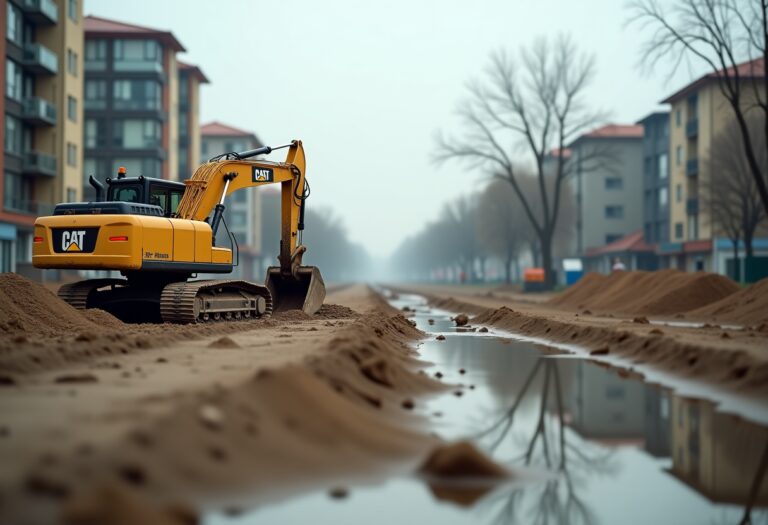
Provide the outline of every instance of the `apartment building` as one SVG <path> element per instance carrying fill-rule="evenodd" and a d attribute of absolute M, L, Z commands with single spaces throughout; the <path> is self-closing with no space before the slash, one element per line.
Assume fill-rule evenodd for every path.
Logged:
<path fill-rule="evenodd" d="M 576 205 L 575 255 L 588 256 L 590 251 L 614 242 L 642 228 L 643 218 L 643 201 L 637 197 L 643 193 L 643 127 L 638 125 L 619 125 L 611 124 L 582 135 L 569 145 L 573 167 L 569 181 Z"/>
<path fill-rule="evenodd" d="M 239 278 L 250 280 L 263 280 L 264 267 L 261 263 L 261 188 L 234 192 L 226 201 L 225 220 L 229 229 L 235 236 L 239 246 L 240 261 L 233 274 Z M 254 133 L 242 130 L 232 126 L 218 122 L 211 122 L 200 127 L 201 139 L 201 152 L 200 163 L 204 163 L 210 158 L 221 153 L 246 151 L 262 145 Z"/>
<path fill-rule="evenodd" d="M 7 0 L 0 10 L 1 25 L 4 31 L 0 44 L 0 51 L 5 63 L 0 70 L 5 86 L 5 96 L 0 99 L 0 111 L 4 116 L 4 125 L 1 130 L 4 152 L 0 159 L 0 203 L 0 272 L 13 271 L 35 276 L 36 272 L 31 266 L 31 250 L 34 219 L 39 215 L 50 213 L 55 203 L 66 200 L 77 200 L 81 194 L 83 103 L 83 24 L 81 0 Z"/>
<path fill-rule="evenodd" d="M 116 173 L 119 166 L 125 166 L 129 175 L 141 175 L 174 180 L 178 178 L 180 141 L 179 110 L 180 79 L 176 54 L 186 50 L 171 32 L 95 17 L 89 16 L 84 19 L 85 41 L 85 83 L 84 87 L 85 125 L 85 168 L 82 174 L 85 180 L 92 174 L 102 180 Z M 86 197 L 93 198 L 93 191 L 85 182 Z"/>
<path fill-rule="evenodd" d="M 661 102 L 670 105 L 670 134 L 669 143 L 670 165 L 670 190 L 669 203 L 670 209 L 669 242 L 660 244 L 660 253 L 667 255 L 673 259 L 675 267 L 686 270 L 724 271 L 713 266 L 713 250 L 717 247 L 717 236 L 724 236 L 713 225 L 708 208 L 705 204 L 709 178 L 709 152 L 715 138 L 733 118 L 732 110 L 719 88 L 718 73 L 712 72 L 683 87 Z M 743 94 L 745 107 L 754 103 L 751 83 L 763 81 L 764 64 L 759 59 L 738 65 L 739 73 L 744 85 Z"/>
<path fill-rule="evenodd" d="M 178 97 L 179 102 L 178 111 L 178 174 L 179 180 L 183 180 L 191 176 L 199 164 L 201 156 L 201 141 L 199 115 L 200 97 L 200 86 L 210 82 L 198 66 L 178 61 L 178 86 L 179 90 Z"/>
<path fill-rule="evenodd" d="M 669 241 L 669 112 L 653 112 L 638 122 L 644 128 L 643 145 L 643 232 L 645 242 L 652 244 L 665 243 Z"/>

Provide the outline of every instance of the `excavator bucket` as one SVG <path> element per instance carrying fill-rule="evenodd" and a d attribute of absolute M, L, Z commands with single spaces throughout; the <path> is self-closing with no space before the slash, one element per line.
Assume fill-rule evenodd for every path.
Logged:
<path fill-rule="evenodd" d="M 281 272 L 279 267 L 271 267 L 267 269 L 266 284 L 272 296 L 273 302 L 273 311 L 277 312 L 294 309 L 301 310 L 310 315 L 316 313 L 322 305 L 326 294 L 325 284 L 318 268 L 313 266 L 300 266 L 296 278 L 291 275 L 286 277 Z"/>

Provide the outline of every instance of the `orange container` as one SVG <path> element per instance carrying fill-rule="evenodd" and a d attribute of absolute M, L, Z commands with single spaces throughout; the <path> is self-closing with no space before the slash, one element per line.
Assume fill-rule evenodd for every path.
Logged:
<path fill-rule="evenodd" d="M 524 282 L 545 282 L 545 273 L 543 268 L 528 268 L 524 270 Z"/>

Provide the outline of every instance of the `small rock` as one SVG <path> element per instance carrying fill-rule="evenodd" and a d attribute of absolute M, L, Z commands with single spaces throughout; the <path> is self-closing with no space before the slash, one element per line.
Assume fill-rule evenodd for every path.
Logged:
<path fill-rule="evenodd" d="M 459 390 L 457 390 L 452 393 L 457 397 L 460 397 L 464 395 L 463 391 Z"/>
<path fill-rule="evenodd" d="M 655 328 L 656 329 L 652 329 L 649 333 L 653 335 L 663 335 L 664 333 L 661 329 Z"/>
<path fill-rule="evenodd" d="M 605 355 L 609 353 L 609 348 L 607 347 L 602 347 L 597 349 L 590 351 L 590 355 Z"/>
<path fill-rule="evenodd" d="M 586 315 L 590 315 L 593 313 L 588 309 L 586 309 L 582 311 L 582 314 Z"/>
<path fill-rule="evenodd" d="M 434 374 L 436 378 L 440 379 L 441 378 L 443 377 L 443 374 L 439 371 Z"/>
<path fill-rule="evenodd" d="M 0 375 L 0 386 L 13 386 L 17 384 L 16 380 L 13 376 L 2 374 L 4 375 Z"/>
<path fill-rule="evenodd" d="M 480 327 L 478 330 L 478 332 L 483 333 L 487 333 L 489 331 L 487 327 Z"/>
<path fill-rule="evenodd" d="M 166 358 L 158 357 L 155 362 L 158 363 L 168 363 L 168 360 Z"/>
<path fill-rule="evenodd" d="M 405 409 L 410 410 L 414 409 L 415 405 L 414 401 L 410 399 L 405 399 L 401 404 L 401 406 Z"/>
<path fill-rule="evenodd" d="M 434 325 L 435 322 L 434 319 L 428 319 L 428 324 L 430 325 Z"/>
<path fill-rule="evenodd" d="M 721 338 L 726 339 L 732 338 L 728 332 L 722 332 L 721 337 Z"/>
<path fill-rule="evenodd" d="M 94 375 L 89 373 L 83 373 L 79 374 L 67 374 L 56 377 L 55 380 L 56 383 L 93 383 L 98 382 L 98 378 Z"/>
<path fill-rule="evenodd" d="M 469 317 L 465 314 L 459 314 L 453 318 L 454 323 L 458 326 L 463 326 L 467 325 L 469 321 Z"/>
<path fill-rule="evenodd" d="M 460 368 L 462 369 L 459 369 L 459 373 L 463 375 L 464 373 L 465 375 L 466 371 L 464 368 Z"/>
<path fill-rule="evenodd" d="M 441 341 L 445 340 L 446 339 L 444 335 L 441 334 L 436 337 L 436 340 Z"/>
<path fill-rule="evenodd" d="M 649 320 L 646 317 L 642 316 L 637 316 L 639 317 L 634 317 L 632 321 L 633 323 L 642 324 L 649 324 Z"/>
<path fill-rule="evenodd" d="M 329 491 L 329 496 L 334 499 L 344 499 L 348 497 L 349 493 L 348 489 L 341 487 L 335 487 Z"/>
<path fill-rule="evenodd" d="M 198 414 L 201 421 L 208 429 L 216 430 L 220 429 L 224 421 L 224 416 L 222 411 L 217 407 L 211 404 L 201 405 Z"/>

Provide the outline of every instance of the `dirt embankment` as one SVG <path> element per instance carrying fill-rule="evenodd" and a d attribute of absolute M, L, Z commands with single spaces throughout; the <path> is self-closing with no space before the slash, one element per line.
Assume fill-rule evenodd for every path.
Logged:
<path fill-rule="evenodd" d="M 719 275 L 700 272 L 694 273 L 687 273 L 676 270 L 663 270 L 654 272 L 635 271 L 631 272 L 617 272 L 607 276 L 594 273 L 588 274 L 570 288 L 548 301 L 547 305 L 558 307 L 576 309 L 588 309 L 593 312 L 616 313 L 634 315 L 667 316 L 683 314 L 722 300 L 740 291 L 739 286 L 728 278 Z"/>
<path fill-rule="evenodd" d="M 124 355 L 139 351 L 212 336 L 279 326 L 283 322 L 317 319 L 329 320 L 356 318 L 359 314 L 346 306 L 326 304 L 312 317 L 298 310 L 275 314 L 272 318 L 192 325 L 154 324 L 126 324 L 104 311 L 95 309 L 83 311 L 75 309 L 44 287 L 17 274 L 0 274 L 0 372 L 8 381 L 15 374 L 21 374 L 61 367 L 102 356 Z"/>
<path fill-rule="evenodd" d="M 687 342 L 684 338 L 672 337 L 674 330 L 664 327 L 648 327 L 641 333 L 634 329 L 637 324 L 645 328 L 646 324 L 625 322 L 623 326 L 606 326 L 577 324 L 518 312 L 509 308 L 503 307 L 495 310 L 489 310 L 473 319 L 473 324 L 484 324 L 526 335 L 566 344 L 574 344 L 587 349 L 595 356 L 614 355 L 627 359 L 634 364 L 648 364 L 680 375 L 693 377 L 728 388 L 764 397 L 768 395 L 768 359 L 747 351 L 731 350 Z"/>

